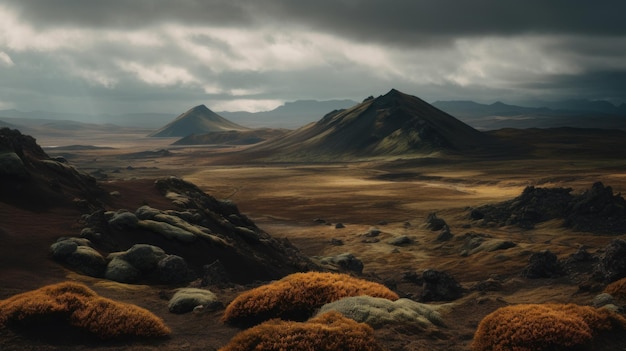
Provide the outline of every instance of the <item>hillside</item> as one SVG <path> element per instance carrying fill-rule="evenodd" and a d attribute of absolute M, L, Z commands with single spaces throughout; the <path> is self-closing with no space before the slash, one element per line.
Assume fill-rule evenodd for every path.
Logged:
<path fill-rule="evenodd" d="M 173 121 L 149 135 L 151 137 L 184 137 L 193 134 L 200 134 L 218 131 L 238 130 L 241 131 L 249 129 L 234 123 L 222 117 L 209 109 L 204 105 L 200 105 L 192 108 L 179 116 Z"/>
<path fill-rule="evenodd" d="M 249 145 L 284 136 L 289 131 L 285 129 L 260 128 L 251 130 L 241 131 L 236 130 L 213 132 L 202 134 L 193 134 L 182 138 L 173 143 L 172 145 Z"/>
<path fill-rule="evenodd" d="M 277 158 L 297 158 L 302 160 L 347 158 L 415 154 L 429 154 L 441 152 L 460 152 L 482 150 L 490 146 L 492 139 L 462 122 L 416 97 L 393 89 L 385 95 L 369 99 L 349 109 L 333 111 L 318 121 L 293 131 L 283 138 L 248 149 L 249 153 L 269 154 Z"/>

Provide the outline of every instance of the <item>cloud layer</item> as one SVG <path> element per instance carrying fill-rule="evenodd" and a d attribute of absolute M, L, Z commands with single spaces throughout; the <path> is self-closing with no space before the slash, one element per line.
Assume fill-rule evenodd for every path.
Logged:
<path fill-rule="evenodd" d="M 626 102 L 626 23 L 622 18 L 626 5 L 624 1 L 603 1 L 601 5 L 589 2 L 477 0 L 473 1 L 361 0 L 172 1 L 120 0 L 93 2 L 73 0 L 6 0 L 0 6 L 0 108 L 107 113 L 151 111 L 177 113 L 201 102 L 216 110 L 266 110 L 290 100 L 348 98 L 357 100 L 396 88 L 429 100 L 471 99 L 483 102 L 574 98 L 605 99 L 618 103 Z"/>

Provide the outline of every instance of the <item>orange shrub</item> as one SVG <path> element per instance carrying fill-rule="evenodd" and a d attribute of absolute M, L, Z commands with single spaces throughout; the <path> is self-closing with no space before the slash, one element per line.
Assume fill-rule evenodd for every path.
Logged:
<path fill-rule="evenodd" d="M 588 345 L 599 332 L 626 327 L 626 320 L 619 315 L 604 309 L 596 309 L 592 307 L 572 304 L 525 304 L 501 308 L 488 315 L 481 321 L 475 334 L 472 346 L 472 351 L 535 351 L 574 348 Z"/>
<path fill-rule="evenodd" d="M 622 299 L 626 299 L 626 278 L 622 278 L 622 279 L 615 281 L 611 283 L 605 288 L 604 292 L 609 294 L 616 298 Z"/>
<path fill-rule="evenodd" d="M 280 351 L 287 350 L 310 351 L 338 350 L 349 351 L 382 351 L 383 349 L 374 338 L 373 329 L 364 323 L 359 323 L 343 316 L 337 312 L 332 311 L 321 315 L 304 323 L 274 319 L 266 322 L 237 334 L 226 346 L 219 351 L 247 351 L 251 350 L 264 351 Z"/>
<path fill-rule="evenodd" d="M 310 317 L 315 310 L 325 304 L 345 297 L 366 295 L 394 300 L 399 299 L 398 295 L 383 285 L 352 277 L 345 274 L 312 272 L 291 274 L 278 281 L 242 293 L 227 306 L 223 318 L 223 322 L 244 326 L 250 326 L 273 318 L 277 318 L 303 321 Z"/>
<path fill-rule="evenodd" d="M 11 326 L 26 326 L 62 322 L 90 333 L 102 339 L 109 339 L 135 336 L 140 337 L 156 337 L 168 335 L 170 331 L 163 321 L 147 310 L 134 305 L 116 302 L 99 296 L 93 291 L 81 284 L 66 282 L 47 286 L 33 291 L 16 295 L 0 302 L 0 328 Z"/>

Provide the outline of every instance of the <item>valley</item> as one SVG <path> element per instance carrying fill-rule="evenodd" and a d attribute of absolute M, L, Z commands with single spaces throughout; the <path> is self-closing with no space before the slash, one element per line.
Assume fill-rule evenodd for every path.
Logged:
<path fill-rule="evenodd" d="M 101 295 L 151 310 L 173 330 L 167 339 L 106 342 L 0 329 L 0 348 L 4 350 L 32 349 L 37 350 L 218 350 L 241 331 L 221 321 L 224 310 L 178 314 L 168 312 L 167 301 L 178 288 L 188 286 L 209 288 L 225 306 L 243 293 L 303 267 L 342 272 L 385 285 L 401 297 L 435 306 L 441 315 L 441 325 L 387 324 L 374 328 L 374 338 L 387 350 L 472 350 L 472 340 L 482 318 L 502 307 L 520 304 L 574 303 L 591 307 L 608 283 L 597 277 L 598 267 L 613 241 L 626 238 L 626 230 L 607 233 L 574 230 L 563 217 L 542 219 L 555 205 L 550 198 L 532 193 L 533 189 L 566 188 L 581 209 L 588 205 L 584 200 L 598 190 L 604 202 L 592 204 L 620 209 L 621 194 L 626 193 L 626 149 L 622 131 L 560 128 L 478 132 L 394 90 L 385 98 L 325 117 L 317 123 L 255 145 L 173 145 L 179 138 L 148 138 L 149 132 L 135 129 L 78 131 L 60 135 L 38 130 L 33 136 L 50 159 L 64 162 L 94 179 L 94 184 L 61 182 L 58 202 L 38 208 L 39 193 L 5 188 L 24 198 L 0 201 L 0 236 L 11 244 L 0 247 L 0 300 L 48 284 L 67 280 L 84 284 Z M 86 226 L 85 206 L 102 207 L 112 218 L 148 206 L 172 223 L 203 209 L 192 206 L 217 203 L 205 221 L 213 227 L 204 232 L 236 243 L 217 248 L 199 240 L 190 246 L 169 238 L 153 238 L 143 228 L 109 226 L 110 235 L 124 251 L 136 243 L 158 244 L 192 262 L 203 262 L 230 249 L 237 254 L 224 269 L 233 279 L 200 285 L 201 276 L 191 282 L 174 284 L 154 283 L 147 278 L 131 284 L 79 273 L 72 265 L 52 260 L 49 246 L 61 237 L 82 237 Z M 434 299 L 427 297 L 426 271 L 443 272 L 459 283 L 452 299 L 446 290 Z M 26 148 L 21 151 L 34 180 L 44 179 L 37 187 L 46 190 L 51 176 L 31 158 L 38 153 Z M 618 332 L 594 339 L 589 350 L 612 350 L 626 347 Z M 509 214 L 505 225 L 481 217 L 491 204 L 500 213 L 521 204 L 523 212 Z M 531 268 L 534 257 L 548 251 L 558 260 L 559 274 L 549 274 L 550 267 Z M 95 186 L 104 193 L 85 200 L 80 210 L 75 205 L 86 189 L 96 194 Z M 193 184 L 214 199 L 201 199 L 190 186 L 177 188 L 179 180 Z M 354 256 L 346 267 L 332 260 L 347 254 Z M 105 254 L 115 251 L 93 238 L 94 245 Z M 253 267 L 272 279 L 250 279 Z M 171 188 L 157 189 L 155 180 L 169 179 Z M 613 304 L 620 313 L 626 301 L 616 295 Z M 433 121 L 423 122 L 410 119 L 423 114 Z M 366 138 L 354 130 L 369 132 L 377 138 Z M 274 259 L 278 266 L 262 266 Z M 289 264 L 280 261 L 286 251 Z M 609 215 L 607 222 L 622 223 Z M 529 217 L 532 225 L 519 225 Z M 265 247 L 275 251 L 253 251 Z"/>

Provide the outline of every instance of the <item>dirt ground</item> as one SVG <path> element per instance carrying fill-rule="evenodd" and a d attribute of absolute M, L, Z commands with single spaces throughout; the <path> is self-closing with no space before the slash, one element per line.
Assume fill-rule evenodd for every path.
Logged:
<path fill-rule="evenodd" d="M 548 249 L 563 259 L 584 246 L 591 253 L 597 253 L 615 237 L 573 232 L 563 228 L 559 221 L 550 221 L 528 231 L 516 227 L 486 228 L 478 226 L 467 217 L 471 207 L 508 200 L 520 194 L 526 186 L 564 186 L 580 193 L 597 181 L 612 186 L 615 192 L 626 193 L 626 160 L 567 158 L 531 158 L 511 160 L 473 160 L 455 157 L 439 160 L 391 160 L 377 159 L 355 162 L 312 164 L 250 162 L 234 164 L 225 161 L 238 149 L 210 147 L 169 147 L 174 140 L 119 136 L 112 138 L 103 135 L 92 138 L 91 144 L 114 147 L 110 149 L 82 150 L 45 149 L 49 155 L 61 154 L 81 170 L 99 175 L 102 186 L 109 191 L 119 191 L 118 208 L 134 208 L 144 203 L 161 201 L 151 189 L 154 178 L 176 175 L 194 183 L 210 195 L 234 201 L 241 211 L 272 236 L 287 238 L 308 256 L 328 256 L 350 252 L 364 262 L 363 276 L 392 285 L 401 296 L 418 297 L 422 288 L 401 278 L 407 273 L 436 269 L 451 274 L 467 290 L 462 298 L 452 302 L 443 317 L 446 326 L 427 331 L 392 325 L 376 331 L 376 337 L 390 350 L 468 350 L 476 327 L 485 315 L 507 304 L 553 302 L 589 304 L 597 292 L 580 291 L 578 277 L 528 280 L 519 276 L 531 253 Z M 0 238 L 3 242 L 0 257 L 0 299 L 47 284 L 67 280 L 82 281 L 105 297 L 146 307 L 162 318 L 173 331 L 167 339 L 147 342 L 102 343 L 61 338 L 40 339 L 8 330 L 0 331 L 0 350 L 76 350 L 85 348 L 107 350 L 214 350 L 226 344 L 239 330 L 219 322 L 222 312 L 178 315 L 167 312 L 167 301 L 160 297 L 171 292 L 171 287 L 121 284 L 79 275 L 63 268 L 48 257 L 48 246 L 60 236 L 79 234 L 78 211 L 61 208 L 38 214 L 0 204 Z M 504 250 L 463 255 L 463 238 L 468 232 L 516 242 L 517 246 Z M 437 234 L 424 226 L 430 212 L 447 221 L 454 238 L 443 243 L 435 241 Z M 88 140 L 38 137 L 40 145 L 64 145 L 87 144 Z M 211 289 L 226 303 L 249 287 L 240 286 L 227 289 Z M 491 278 L 503 283 L 498 291 L 479 292 L 473 289 L 477 284 Z M 366 244 L 364 235 L 372 227 L 382 231 L 378 242 Z M 414 243 L 404 246 L 389 245 L 388 240 L 403 235 L 410 237 Z M 171 152 L 169 156 L 156 156 L 147 152 L 166 148 Z M 341 246 L 331 244 L 331 239 L 342 240 Z M 610 346 L 626 347 L 624 342 Z M 346 228 L 335 228 L 341 222 Z"/>

